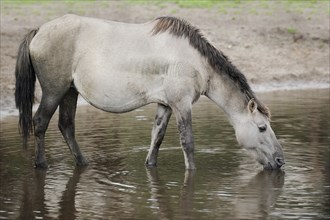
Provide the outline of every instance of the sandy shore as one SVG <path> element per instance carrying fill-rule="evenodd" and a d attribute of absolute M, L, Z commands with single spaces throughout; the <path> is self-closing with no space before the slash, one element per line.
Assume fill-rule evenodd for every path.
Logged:
<path fill-rule="evenodd" d="M 232 61 L 246 76 L 254 89 L 258 91 L 264 91 L 276 89 L 329 87 L 330 80 L 329 59 L 329 1 L 321 1 L 311 4 L 307 1 L 294 3 L 290 2 L 246 1 L 242 3 L 235 3 L 225 2 L 202 8 L 171 3 L 142 4 L 142 2 L 112 1 L 76 2 L 52 1 L 41 3 L 25 3 L 1 1 L 1 73 L 0 77 L 1 95 L 0 107 L 2 112 L 15 112 L 14 99 L 15 80 L 14 75 L 14 70 L 19 43 L 27 31 L 64 14 L 70 13 L 125 22 L 138 23 L 146 22 L 157 17 L 166 15 L 182 17 L 201 29 L 214 45 L 225 53 Z M 38 87 L 36 101 L 40 100 L 41 94 L 40 88 Z"/>

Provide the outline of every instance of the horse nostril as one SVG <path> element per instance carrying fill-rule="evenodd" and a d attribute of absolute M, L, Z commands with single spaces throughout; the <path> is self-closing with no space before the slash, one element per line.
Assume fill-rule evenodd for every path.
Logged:
<path fill-rule="evenodd" d="M 285 163 L 284 159 L 280 157 L 276 157 L 275 160 L 276 164 L 280 167 L 285 164 Z"/>

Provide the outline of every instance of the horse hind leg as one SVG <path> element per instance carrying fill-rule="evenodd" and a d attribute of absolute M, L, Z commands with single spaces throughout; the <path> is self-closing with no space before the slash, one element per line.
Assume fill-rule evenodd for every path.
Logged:
<path fill-rule="evenodd" d="M 43 94 L 42 97 L 41 102 L 36 113 L 35 114 L 33 118 L 34 129 L 35 141 L 35 167 L 38 168 L 46 168 L 48 167 L 47 162 L 45 156 L 45 146 L 44 148 L 45 140 L 45 134 L 49 124 L 49 122 L 54 113 L 57 108 L 60 101 L 62 97 L 61 95 L 54 96 L 50 96 Z"/>
<path fill-rule="evenodd" d="M 171 108 L 165 106 L 161 104 L 158 104 L 157 114 L 156 115 L 152 131 L 151 138 L 151 143 L 149 151 L 146 160 L 146 166 L 153 167 L 157 165 L 157 159 L 159 148 L 163 140 L 168 123 L 169 119 L 170 119 L 172 112 Z"/>
<path fill-rule="evenodd" d="M 80 150 L 80 148 L 75 138 L 75 116 L 77 103 L 78 93 L 76 89 L 71 87 L 64 97 L 60 103 L 59 114 L 59 120 L 58 125 L 61 132 L 69 148 L 75 159 L 76 165 L 80 166 L 84 166 L 88 164 L 88 162 L 84 157 Z"/>

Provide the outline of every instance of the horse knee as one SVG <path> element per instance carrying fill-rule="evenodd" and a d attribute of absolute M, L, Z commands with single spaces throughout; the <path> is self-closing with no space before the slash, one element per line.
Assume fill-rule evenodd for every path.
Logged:
<path fill-rule="evenodd" d="M 157 126 L 160 126 L 163 120 L 164 115 L 163 117 L 163 115 L 159 116 L 157 113 L 155 117 L 155 122 Z"/>
<path fill-rule="evenodd" d="M 182 146 L 184 151 L 188 154 L 193 154 L 194 152 L 194 145 L 192 144 L 185 144 Z"/>

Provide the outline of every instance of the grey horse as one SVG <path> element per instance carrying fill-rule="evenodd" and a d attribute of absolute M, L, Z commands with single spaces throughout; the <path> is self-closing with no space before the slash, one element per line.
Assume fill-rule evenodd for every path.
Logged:
<path fill-rule="evenodd" d="M 238 142 L 254 155 L 255 159 L 267 169 L 280 168 L 284 163 L 283 151 L 270 125 L 270 111 L 253 93 L 245 77 L 229 60 L 222 52 L 218 50 L 201 34 L 200 30 L 183 20 L 172 17 L 161 17 L 143 24 L 130 24 L 73 15 L 66 15 L 47 23 L 27 34 L 20 46 L 16 66 L 16 89 L 15 93 L 16 105 L 19 110 L 19 122 L 25 146 L 30 133 L 34 130 L 35 140 L 35 167 L 47 167 L 44 146 L 45 134 L 50 120 L 59 105 L 59 128 L 73 155 L 77 165 L 86 165 L 87 161 L 84 157 L 75 138 L 75 116 L 78 93 L 92 105 L 107 112 L 120 113 L 127 112 L 151 103 L 159 103 L 152 131 L 151 145 L 146 160 L 146 166 L 156 166 L 158 152 L 164 136 L 167 125 L 172 113 L 174 113 L 180 135 L 180 139 L 184 155 L 186 169 L 195 169 L 194 156 L 194 143 L 192 131 L 192 106 L 202 94 L 215 102 L 226 114 L 235 131 Z M 36 77 L 42 87 L 42 97 L 40 105 L 32 119 L 32 110 Z"/>

